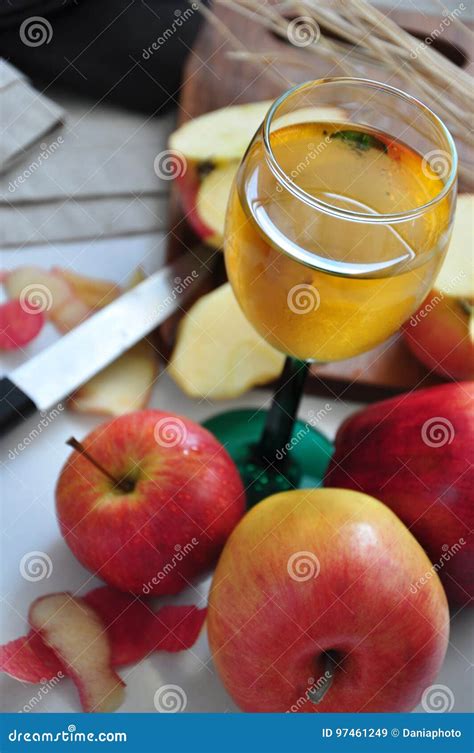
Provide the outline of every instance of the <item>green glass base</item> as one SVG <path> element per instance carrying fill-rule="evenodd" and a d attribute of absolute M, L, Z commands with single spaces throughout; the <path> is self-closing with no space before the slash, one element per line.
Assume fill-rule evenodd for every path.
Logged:
<path fill-rule="evenodd" d="M 291 438 L 284 447 L 278 448 L 272 457 L 259 459 L 255 449 L 261 437 L 266 418 L 266 411 L 250 409 L 239 409 L 216 415 L 204 422 L 203 426 L 207 429 L 224 445 L 238 467 L 247 492 L 248 507 L 252 506 L 262 499 L 275 493 L 296 488 L 314 488 L 320 486 L 333 451 L 333 445 L 328 439 L 309 424 L 299 420 L 295 422 Z"/>

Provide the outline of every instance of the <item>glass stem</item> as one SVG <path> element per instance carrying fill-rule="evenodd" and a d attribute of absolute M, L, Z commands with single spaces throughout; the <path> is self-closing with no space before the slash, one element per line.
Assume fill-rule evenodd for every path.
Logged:
<path fill-rule="evenodd" d="M 271 406 L 268 412 L 264 429 L 260 440 L 255 449 L 257 456 L 263 461 L 275 463 L 278 451 L 283 449 L 290 440 L 298 409 L 302 397 L 305 381 L 308 373 L 309 363 L 292 357 L 287 357 L 277 388 L 274 394 Z"/>

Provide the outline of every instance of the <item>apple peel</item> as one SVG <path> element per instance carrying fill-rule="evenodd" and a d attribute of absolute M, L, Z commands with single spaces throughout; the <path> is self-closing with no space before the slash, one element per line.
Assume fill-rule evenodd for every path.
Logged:
<path fill-rule="evenodd" d="M 16 299 L 7 302 L 0 305 L 0 350 L 14 350 L 25 346 L 38 336 L 44 324 L 45 319 L 43 314 L 40 310 L 36 311 L 32 308 L 27 310 L 20 300 Z"/>
<path fill-rule="evenodd" d="M 92 590 L 81 599 L 96 612 L 106 627 L 111 651 L 111 666 L 116 667 L 139 662 L 155 651 L 176 652 L 189 649 L 195 643 L 203 626 L 207 610 L 191 606 L 166 606 L 155 612 L 147 601 L 106 586 Z M 44 642 L 38 633 L 32 630 L 27 634 L 0 647 L 0 671 L 20 681 L 31 683 L 45 683 L 62 673 L 67 676 L 68 670 L 52 650 Z"/>

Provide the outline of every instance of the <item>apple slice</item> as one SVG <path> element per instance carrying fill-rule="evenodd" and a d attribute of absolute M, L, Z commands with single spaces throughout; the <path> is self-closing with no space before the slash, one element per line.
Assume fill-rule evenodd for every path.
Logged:
<path fill-rule="evenodd" d="M 232 106 L 223 108 L 207 113 L 185 123 L 172 134 L 169 141 L 170 148 L 182 153 L 186 159 L 198 162 L 210 162 L 214 163 L 232 160 L 240 160 L 255 132 L 262 122 L 271 104 L 271 100 Z"/>
<path fill-rule="evenodd" d="M 81 387 L 69 398 L 68 405 L 75 412 L 117 416 L 140 409 L 146 406 L 150 397 L 151 391 L 159 371 L 156 353 L 152 345 L 147 341 L 143 340 L 131 348 Z"/>
<path fill-rule="evenodd" d="M 53 267 L 52 273 L 65 280 L 72 290 L 75 295 L 87 308 L 96 310 L 104 307 L 117 298 L 121 292 L 120 288 L 116 282 L 94 278 L 79 274 L 69 269 L 58 267 Z"/>
<path fill-rule="evenodd" d="M 204 178 L 197 193 L 196 206 L 196 212 L 203 225 L 209 229 L 209 234 L 206 238 L 206 242 L 215 247 L 222 245 L 223 240 L 226 211 L 233 181 L 238 169 L 239 163 L 232 162 L 215 168 Z"/>
<path fill-rule="evenodd" d="M 72 296 L 60 306 L 55 307 L 50 316 L 51 321 L 61 333 L 67 333 L 89 317 L 92 311 L 84 302 L 74 295 Z"/>
<path fill-rule="evenodd" d="M 45 321 L 43 313 L 39 310 L 36 313 L 32 307 L 26 308 L 22 304 L 20 300 L 16 299 L 7 302 L 0 305 L 0 350 L 14 350 L 23 347 L 36 338 L 43 326 Z"/>
<path fill-rule="evenodd" d="M 141 266 L 135 267 L 135 269 L 125 282 L 124 289 L 125 291 L 131 290 L 147 278 L 147 276 L 144 270 Z"/>
<path fill-rule="evenodd" d="M 40 311 L 49 317 L 60 307 L 68 301 L 72 294 L 72 289 L 66 281 L 46 270 L 33 266 L 20 266 L 6 274 L 3 281 L 4 286 L 9 298 L 19 299 L 25 310 Z"/>
<path fill-rule="evenodd" d="M 31 625 L 40 634 L 47 646 L 51 648 L 65 667 L 77 686 L 84 712 L 110 712 L 119 707 L 124 698 L 124 684 L 121 679 L 111 667 L 111 651 L 105 628 L 95 611 L 82 600 L 74 598 L 66 592 L 38 598 L 31 606 L 29 616 Z"/>
<path fill-rule="evenodd" d="M 268 344 L 253 328 L 243 314 L 236 300 L 230 284 L 226 283 L 198 300 L 184 316 L 179 326 L 176 344 L 169 364 L 169 373 L 187 395 L 222 399 L 235 397 L 258 384 L 263 384 L 277 377 L 281 372 L 285 357 Z"/>

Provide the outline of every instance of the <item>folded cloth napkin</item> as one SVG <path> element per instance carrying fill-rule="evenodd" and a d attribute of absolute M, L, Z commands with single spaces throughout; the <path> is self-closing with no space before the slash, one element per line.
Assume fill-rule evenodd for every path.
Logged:
<path fill-rule="evenodd" d="M 15 162 L 20 161 L 27 151 L 37 144 L 60 125 L 64 115 L 62 108 L 46 96 L 38 97 L 37 93 L 31 86 L 24 75 L 6 61 L 0 58 L 0 174 L 11 168 Z"/>

